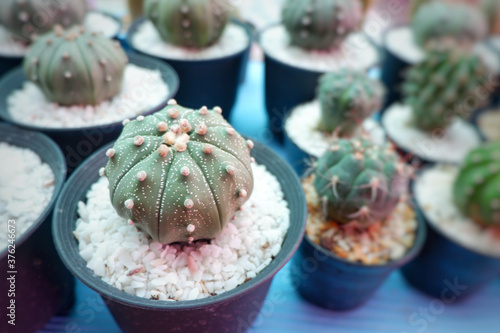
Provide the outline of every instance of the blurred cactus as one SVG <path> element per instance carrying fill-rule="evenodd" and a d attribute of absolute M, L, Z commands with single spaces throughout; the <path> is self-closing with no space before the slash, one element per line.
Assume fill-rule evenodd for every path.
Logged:
<path fill-rule="evenodd" d="M 53 31 L 42 36 L 34 43 L 25 57 L 23 67 L 27 78 L 33 82 L 41 89 L 48 100 L 63 105 L 94 105 L 114 97 L 121 89 L 124 69 L 128 61 L 126 55 L 118 42 L 108 39 L 100 34 L 88 32 L 83 28 L 77 27 L 65 30 L 58 26 Z"/>
<path fill-rule="evenodd" d="M 490 33 L 495 34 L 500 34 L 500 0 L 482 0 L 482 7 L 486 17 L 487 17 Z"/>
<path fill-rule="evenodd" d="M 287 30 L 291 40 L 291 44 L 306 49 L 327 49 L 339 47 L 348 35 L 359 28 L 363 18 L 362 5 L 359 0 L 287 0 L 283 8 L 282 15 L 282 20 L 283 24 Z"/>
<path fill-rule="evenodd" d="M 133 20 L 138 18 L 143 15 L 143 12 L 144 0 L 127 0 L 129 11 L 130 15 Z"/>

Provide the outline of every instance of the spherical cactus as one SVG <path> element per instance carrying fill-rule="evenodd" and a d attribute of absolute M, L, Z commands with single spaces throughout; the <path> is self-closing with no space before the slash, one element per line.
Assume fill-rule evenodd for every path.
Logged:
<path fill-rule="evenodd" d="M 222 34 L 229 19 L 230 15 L 231 4 L 229 0 L 146 0 L 144 6 L 145 15 L 152 21 L 163 40 L 169 43 L 180 46 L 198 48 L 206 47 L 218 41 Z"/>
<path fill-rule="evenodd" d="M 282 15 L 282 20 L 283 24 L 287 30 L 291 40 L 291 44 L 306 49 L 328 49 L 338 47 L 349 34 L 359 28 L 363 17 L 362 6 L 360 0 L 287 0 L 283 8 Z"/>
<path fill-rule="evenodd" d="M 477 94 L 479 88 L 488 86 L 487 70 L 478 56 L 467 52 L 446 52 L 434 50 L 429 52 L 426 59 L 409 70 L 406 81 L 403 86 L 406 104 L 412 107 L 414 126 L 424 131 L 431 132 L 444 130 L 456 116 L 467 117 L 484 103 L 488 101 L 488 97 L 483 93 Z"/>
<path fill-rule="evenodd" d="M 475 149 L 469 153 L 454 183 L 453 194 L 454 201 L 457 207 L 467 216 L 481 225 L 486 226 L 500 226 L 500 143 L 489 143 Z"/>
<path fill-rule="evenodd" d="M 87 11 L 87 5 L 85 0 L 2 0 L 0 3 L 0 25 L 5 27 L 13 34 L 15 38 L 25 42 L 31 42 L 34 37 L 41 35 L 49 31 L 56 25 L 60 25 L 64 27 L 69 27 L 76 24 L 82 24 Z"/>
<path fill-rule="evenodd" d="M 317 91 L 317 95 L 321 105 L 321 120 L 319 128 L 323 131 L 332 132 L 336 131 L 339 136 L 348 136 L 352 135 L 362 122 L 374 112 L 381 107 L 384 90 L 383 86 L 380 81 L 369 78 L 366 73 L 349 69 L 341 69 L 339 71 L 325 74 L 320 79 Z"/>
<path fill-rule="evenodd" d="M 107 151 L 109 159 L 107 166 L 101 171 L 108 177 L 111 201 L 118 214 L 134 223 L 141 230 L 147 233 L 156 241 L 166 244 L 177 242 L 189 242 L 202 239 L 211 239 L 217 236 L 233 216 L 238 208 L 246 202 L 253 190 L 253 178 L 250 153 L 253 143 L 246 140 L 231 127 L 222 117 L 220 108 L 192 110 L 177 105 L 172 100 L 166 108 L 152 115 L 144 117 L 140 116 L 135 120 L 127 123 L 113 148 Z"/>
<path fill-rule="evenodd" d="M 363 224 L 385 220 L 393 211 L 402 196 L 406 193 L 408 176 L 406 167 L 398 161 L 398 157 L 394 151 L 384 146 L 378 146 L 364 139 L 337 139 L 330 148 L 321 158 L 317 160 L 314 172 L 315 177 L 313 184 L 318 194 L 323 200 L 324 208 L 327 216 L 339 223 L 346 223 L 357 221 Z"/>
<path fill-rule="evenodd" d="M 53 32 L 43 35 L 33 44 L 25 58 L 23 66 L 27 78 L 33 82 L 41 89 L 48 100 L 63 105 L 94 105 L 114 97 L 121 89 L 124 69 L 128 61 L 127 57 L 118 42 L 109 39 L 99 34 L 87 32 L 84 28 L 74 27 L 68 30 L 64 30 L 60 27 L 56 27 Z"/>

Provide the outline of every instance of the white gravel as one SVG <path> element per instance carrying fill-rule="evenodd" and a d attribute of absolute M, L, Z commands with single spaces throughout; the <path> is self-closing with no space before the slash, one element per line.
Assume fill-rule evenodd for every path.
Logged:
<path fill-rule="evenodd" d="M 4 27 L 0 25 L 0 56 L 4 56 L 23 57 L 29 47 L 21 43 L 15 41 L 11 38 L 9 33 Z"/>
<path fill-rule="evenodd" d="M 0 167 L 0 251 L 7 246 L 7 230 L 8 220 L 15 220 L 16 239 L 19 240 L 22 234 L 31 227 L 48 205 L 53 195 L 55 179 L 53 171 L 47 164 L 42 162 L 41 158 L 32 150 L 11 145 L 5 142 L 0 142 L 0 155 L 2 159 Z"/>
<path fill-rule="evenodd" d="M 80 202 L 78 210 L 80 217 L 77 221 L 77 227 L 74 233 L 78 240 L 80 253 L 90 269 L 107 283 L 126 292 L 140 297 L 164 300 L 195 300 L 222 293 L 232 289 L 255 277 L 278 254 L 289 226 L 289 210 L 277 179 L 263 166 L 252 164 L 255 186 L 252 195 L 235 217 L 225 228 L 220 235 L 209 243 L 202 241 L 191 244 L 164 245 L 153 241 L 125 220 L 117 215 L 109 199 L 108 180 L 103 176 L 95 183 L 87 194 L 87 203 Z"/>
<path fill-rule="evenodd" d="M 430 222 L 451 239 L 467 248 L 480 253 L 497 257 L 500 257 L 500 234 L 495 234 L 492 228 L 482 228 L 475 223 L 469 218 L 463 215 L 455 205 L 452 198 L 453 185 L 459 171 L 458 166 L 444 165 L 438 165 L 427 170 L 417 178 L 415 185 L 415 199 L 423 210 L 425 215 Z"/>
<path fill-rule="evenodd" d="M 250 41 L 246 30 L 242 27 L 236 24 L 231 23 L 227 25 L 219 41 L 211 46 L 201 49 L 180 47 L 164 42 L 151 21 L 144 21 L 138 28 L 132 39 L 133 46 L 142 52 L 161 58 L 187 60 L 201 60 L 219 58 L 235 54 L 243 50 L 248 46 Z"/>
<path fill-rule="evenodd" d="M 415 64 L 424 60 L 425 56 L 424 52 L 416 43 L 414 39 L 412 29 L 408 26 L 401 26 L 390 30 L 386 33 L 385 40 L 385 46 L 388 50 L 399 58 L 411 64 Z"/>
<path fill-rule="evenodd" d="M 478 146 L 481 142 L 480 136 L 472 124 L 464 120 L 457 118 L 451 124 L 442 137 L 437 137 L 416 128 L 411 125 L 412 112 L 411 107 L 400 104 L 395 104 L 386 110 L 382 117 L 382 124 L 386 131 L 387 135 L 396 145 L 413 154 L 428 161 L 434 162 L 453 163 L 457 164 L 462 162 L 465 157 L 470 150 Z"/>
<path fill-rule="evenodd" d="M 169 87 L 163 80 L 159 70 L 150 70 L 129 63 L 125 69 L 121 92 L 110 101 L 104 101 L 95 106 L 63 106 L 47 101 L 41 90 L 32 82 L 25 82 L 23 88 L 12 93 L 8 98 L 8 111 L 11 117 L 18 122 L 50 128 L 78 128 L 112 123 L 127 119 L 148 111 L 157 106 L 165 100 L 169 92 Z"/>
<path fill-rule="evenodd" d="M 478 126 L 485 138 L 490 141 L 500 141 L 500 108 L 488 110 L 481 114 L 478 118 Z"/>
<path fill-rule="evenodd" d="M 378 52 L 376 48 L 363 33 L 351 33 L 339 49 L 333 49 L 329 51 L 307 50 L 294 46 L 290 46 L 290 38 L 284 26 L 280 25 L 276 25 L 265 30 L 261 36 L 261 45 L 265 53 L 276 59 L 289 65 L 313 71 L 322 72 L 333 71 L 340 68 L 347 67 L 361 70 L 365 70 L 375 65 L 379 60 Z"/>
<path fill-rule="evenodd" d="M 286 121 L 285 126 L 286 133 L 293 142 L 302 150 L 310 155 L 318 158 L 323 155 L 328 148 L 333 138 L 333 136 L 318 130 L 318 126 L 321 120 L 321 106 L 319 101 L 316 100 L 311 102 L 300 105 L 293 109 Z M 382 144 L 386 142 L 386 137 L 383 129 L 373 118 L 368 118 L 362 123 L 362 127 L 355 136 L 361 135 L 364 131 L 372 141 L 378 144 Z"/>

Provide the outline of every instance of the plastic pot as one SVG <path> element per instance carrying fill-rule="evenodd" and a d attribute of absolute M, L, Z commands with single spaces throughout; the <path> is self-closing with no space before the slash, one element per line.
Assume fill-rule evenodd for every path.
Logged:
<path fill-rule="evenodd" d="M 285 131 L 284 140 L 284 145 L 288 160 L 290 164 L 294 169 L 299 176 L 304 175 L 308 168 L 308 161 L 314 158 L 299 147 L 298 147 Z"/>
<path fill-rule="evenodd" d="M 249 25 L 234 20 L 231 22 L 244 28 L 247 33 L 249 40 L 248 46 L 239 52 L 228 56 L 210 59 L 192 60 L 194 59 L 177 59 L 166 57 L 161 57 L 143 52 L 135 47 L 133 43 L 133 37 L 142 23 L 147 20 L 143 17 L 134 21 L 128 31 L 127 36 L 127 42 L 130 48 L 135 52 L 164 61 L 173 67 L 181 79 L 179 89 L 175 99 L 182 105 L 191 108 L 197 108 L 203 105 L 210 107 L 218 106 L 222 108 L 224 118 L 229 119 L 230 113 L 235 103 L 241 77 L 248 60 L 252 39 L 252 34 Z"/>
<path fill-rule="evenodd" d="M 256 141 L 252 154 L 258 163 L 265 165 L 279 180 L 290 209 L 290 227 L 280 251 L 267 267 L 262 270 L 256 277 L 233 289 L 222 294 L 199 300 L 172 302 L 157 301 L 138 297 L 121 291 L 107 284 L 86 267 L 86 263 L 79 253 L 77 240 L 73 236 L 77 214 L 78 201 L 85 200 L 86 192 L 98 178 L 98 170 L 108 162 L 104 152 L 111 144 L 92 155 L 70 178 L 57 203 L 54 217 L 53 232 L 57 248 L 64 262 L 72 273 L 85 284 L 100 294 L 120 328 L 125 332 L 226 332 L 235 333 L 247 331 L 259 313 L 274 275 L 283 267 L 297 249 L 303 236 L 307 211 L 304 196 L 299 179 L 285 161 L 270 149 Z"/>
<path fill-rule="evenodd" d="M 13 92 L 21 88 L 26 80 L 22 68 L 16 68 L 4 76 L 0 81 L 0 117 L 7 121 L 24 128 L 37 131 L 42 132 L 52 138 L 61 148 L 65 157 L 69 174 L 88 156 L 102 146 L 118 137 L 123 127 L 122 120 L 109 124 L 76 128 L 47 128 L 20 122 L 12 118 L 7 110 L 7 98 Z M 150 69 L 159 70 L 163 79 L 167 84 L 169 88 L 169 93 L 159 105 L 148 111 L 142 114 L 145 115 L 150 114 L 159 110 L 166 106 L 169 99 L 174 96 L 178 88 L 179 80 L 177 75 L 173 69 L 167 64 L 141 55 L 129 54 L 129 62 L 138 66 Z"/>
<path fill-rule="evenodd" d="M 20 147 L 30 149 L 37 153 L 43 161 L 49 165 L 54 173 L 55 178 L 54 193 L 47 207 L 29 229 L 21 235 L 17 235 L 15 242 L 15 253 L 8 253 L 7 244 L 1 244 L 0 263 L 2 269 L 0 275 L 2 289 L 4 293 L 1 298 L 0 304 L 5 313 L 0 324 L 0 332 L 34 332 L 42 328 L 57 312 L 64 312 L 70 309 L 74 301 L 74 281 L 73 277 L 61 261 L 56 251 L 51 232 L 51 220 L 53 208 L 63 186 L 66 176 L 66 167 L 63 155 L 58 146 L 51 140 L 43 134 L 24 130 L 4 124 L 0 124 L 0 141 Z M 7 322 L 13 318 L 7 315 L 15 313 L 15 327 Z M 11 310 L 11 300 L 15 301 L 15 310 Z M 16 295 L 9 295 L 13 289 Z M 6 280 L 13 275 L 14 279 Z"/>

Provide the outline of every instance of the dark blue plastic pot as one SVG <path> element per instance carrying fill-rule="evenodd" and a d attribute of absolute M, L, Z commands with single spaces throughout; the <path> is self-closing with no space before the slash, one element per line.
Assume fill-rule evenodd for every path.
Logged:
<path fill-rule="evenodd" d="M 181 79 L 179 88 L 176 98 L 180 105 L 192 108 L 198 108 L 204 105 L 210 108 L 216 106 L 222 107 L 224 118 L 229 119 L 230 113 L 235 103 L 242 74 L 245 70 L 249 58 L 249 54 L 252 42 L 252 33 L 248 25 L 237 21 L 232 22 L 245 28 L 249 38 L 249 42 L 247 47 L 239 52 L 228 56 L 218 58 L 202 60 L 184 60 L 165 57 L 158 58 L 154 55 L 145 53 L 133 46 L 133 37 L 140 25 L 145 22 L 146 18 L 139 18 L 133 22 L 127 33 L 127 42 L 129 46 L 134 52 L 161 60 L 171 65 L 178 74 Z"/>
<path fill-rule="evenodd" d="M 51 221 L 54 204 L 62 189 L 66 176 L 66 167 L 63 155 L 58 146 L 51 140 L 43 134 L 24 130 L 4 124 L 0 124 L 0 141 L 20 147 L 30 149 L 39 155 L 43 162 L 48 164 L 54 173 L 55 178 L 54 193 L 48 205 L 39 217 L 27 231 L 21 235 L 17 235 L 15 243 L 15 253 L 8 253 L 7 244 L 1 244 L 0 261 L 1 270 L 0 275 L 2 294 L 0 305 L 4 313 L 0 322 L 0 332 L 34 332 L 43 327 L 55 314 L 68 311 L 74 303 L 74 278 L 65 267 L 57 254 L 51 232 Z M 15 326 L 8 324 L 10 313 L 15 314 Z M 11 300 L 15 300 L 15 310 L 10 309 Z M 15 295 L 8 295 L 13 288 Z M 3 163 L 10 163 L 3 158 Z M 14 279 L 6 280 L 14 275 Z M 9 268 L 10 263 L 15 267 Z"/>
<path fill-rule="evenodd" d="M 288 160 L 290 164 L 294 169 L 299 176 L 302 176 L 308 169 L 309 165 L 309 161 L 315 158 L 304 151 L 294 143 L 292 139 L 288 135 L 285 130 L 284 141 L 284 145 Z"/>
<path fill-rule="evenodd" d="M 500 73 L 494 73 L 494 91 L 492 92 L 491 99 L 491 106 L 500 106 Z M 493 42 L 493 39 L 498 39 L 498 37 L 490 37 L 486 42 L 486 46 L 496 55 L 497 59 L 500 59 L 500 47 L 498 43 Z"/>

